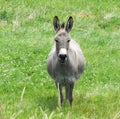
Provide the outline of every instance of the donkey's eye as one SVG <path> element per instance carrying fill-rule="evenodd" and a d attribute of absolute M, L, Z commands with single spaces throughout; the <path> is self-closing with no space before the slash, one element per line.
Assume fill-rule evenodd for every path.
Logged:
<path fill-rule="evenodd" d="M 67 41 L 69 44 L 70 40 L 70 39 L 68 39 Z"/>
<path fill-rule="evenodd" d="M 56 42 L 59 42 L 57 41 L 59 40 L 55 39 Z"/>

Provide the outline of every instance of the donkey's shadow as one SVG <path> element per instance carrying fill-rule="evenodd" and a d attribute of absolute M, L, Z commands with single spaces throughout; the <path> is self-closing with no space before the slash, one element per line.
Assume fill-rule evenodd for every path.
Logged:
<path fill-rule="evenodd" d="M 44 110 L 48 110 L 52 111 L 56 109 L 58 106 L 58 97 L 55 95 L 51 96 L 40 96 L 38 100 L 39 102 L 38 103 L 39 107 L 40 107 Z"/>

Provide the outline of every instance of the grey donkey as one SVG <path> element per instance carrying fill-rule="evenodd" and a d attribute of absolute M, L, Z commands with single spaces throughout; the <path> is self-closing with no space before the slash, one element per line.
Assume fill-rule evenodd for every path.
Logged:
<path fill-rule="evenodd" d="M 73 91 L 74 85 L 77 79 L 80 79 L 81 74 L 84 72 L 85 63 L 85 59 L 83 55 L 82 51 L 78 44 L 71 38 L 69 33 L 72 28 L 73 24 L 73 18 L 70 16 L 66 24 L 66 27 L 64 23 L 60 24 L 59 20 L 57 16 L 55 16 L 53 22 L 54 28 L 56 32 L 55 39 L 54 37 L 55 43 L 52 48 L 49 54 L 47 62 L 47 70 L 49 74 L 54 80 L 58 89 L 59 93 L 59 100 L 60 106 L 62 106 L 64 97 L 63 99 L 62 87 L 65 86 L 66 99 L 68 99 L 71 106 L 72 106 L 73 98 Z"/>

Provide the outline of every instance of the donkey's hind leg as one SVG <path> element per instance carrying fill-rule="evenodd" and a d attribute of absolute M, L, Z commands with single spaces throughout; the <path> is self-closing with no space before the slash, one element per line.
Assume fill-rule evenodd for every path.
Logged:
<path fill-rule="evenodd" d="M 69 84 L 66 84 L 65 89 L 66 93 L 65 91 L 66 95 L 66 100 L 69 100 L 69 96 L 70 86 Z"/>

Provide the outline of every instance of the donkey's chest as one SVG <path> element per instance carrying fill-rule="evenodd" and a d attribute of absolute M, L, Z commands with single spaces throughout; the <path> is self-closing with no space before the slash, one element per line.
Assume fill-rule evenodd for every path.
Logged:
<path fill-rule="evenodd" d="M 55 68 L 56 72 L 61 75 L 67 76 L 68 75 L 72 75 L 73 71 L 72 69 L 74 68 L 70 65 L 66 64 L 58 64 L 60 65 L 57 64 Z"/>
<path fill-rule="evenodd" d="M 64 85 L 68 83 L 73 82 L 73 75 L 71 73 L 67 72 L 60 72 L 58 73 L 56 78 L 58 82 L 64 84 Z"/>
<path fill-rule="evenodd" d="M 63 84 L 67 83 L 68 82 L 73 82 L 74 76 L 74 75 L 76 71 L 77 70 L 73 69 L 73 67 L 69 65 L 57 65 L 57 66 L 54 71 L 57 81 Z"/>

